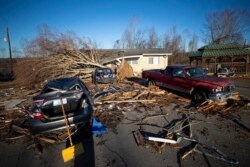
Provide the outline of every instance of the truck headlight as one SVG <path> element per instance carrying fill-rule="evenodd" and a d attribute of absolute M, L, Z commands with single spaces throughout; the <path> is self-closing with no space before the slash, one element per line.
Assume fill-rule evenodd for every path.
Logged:
<path fill-rule="evenodd" d="M 217 87 L 217 88 L 212 89 L 212 92 L 216 93 L 221 92 L 222 92 L 222 88 L 221 87 Z"/>

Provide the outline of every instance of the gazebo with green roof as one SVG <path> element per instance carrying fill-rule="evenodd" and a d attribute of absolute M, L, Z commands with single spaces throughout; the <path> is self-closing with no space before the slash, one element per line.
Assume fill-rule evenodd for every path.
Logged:
<path fill-rule="evenodd" d="M 228 67 L 228 68 L 232 67 L 235 69 L 236 73 L 250 73 L 250 47 L 248 47 L 236 44 L 209 44 L 211 45 L 207 45 L 200 48 L 195 52 L 190 53 L 189 55 L 190 65 L 194 65 L 199 66 L 205 68 L 207 68 L 209 72 L 216 72 L 216 67 L 219 63 L 222 67 Z"/>

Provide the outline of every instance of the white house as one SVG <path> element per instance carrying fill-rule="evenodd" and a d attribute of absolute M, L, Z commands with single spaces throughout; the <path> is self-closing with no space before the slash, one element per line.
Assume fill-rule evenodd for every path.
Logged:
<path fill-rule="evenodd" d="M 154 49 L 133 49 L 117 50 L 113 50 L 118 54 L 113 54 L 112 58 L 108 56 L 103 59 L 103 64 L 104 64 L 111 67 L 111 64 L 119 65 L 123 58 L 124 59 L 132 66 L 135 75 L 140 75 L 143 70 L 156 69 L 165 69 L 165 68 L 168 64 L 168 59 L 170 55 L 172 55 L 173 54 L 165 51 L 167 50 L 163 49 L 159 49 L 158 48 Z"/>

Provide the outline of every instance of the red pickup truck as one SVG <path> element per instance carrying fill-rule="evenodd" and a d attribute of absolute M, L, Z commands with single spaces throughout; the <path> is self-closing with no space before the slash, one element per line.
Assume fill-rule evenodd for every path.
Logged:
<path fill-rule="evenodd" d="M 220 100 L 218 101 L 224 100 L 230 97 L 232 92 L 236 88 L 232 81 L 226 78 L 220 78 L 213 76 L 207 76 L 205 72 L 201 68 L 183 65 L 170 65 L 172 66 L 167 66 L 165 70 L 150 70 L 142 72 L 142 77 L 147 80 L 148 85 L 154 84 L 160 86 L 173 90 L 185 93 L 190 94 L 195 102 L 203 102 L 208 98 L 212 100 Z"/>

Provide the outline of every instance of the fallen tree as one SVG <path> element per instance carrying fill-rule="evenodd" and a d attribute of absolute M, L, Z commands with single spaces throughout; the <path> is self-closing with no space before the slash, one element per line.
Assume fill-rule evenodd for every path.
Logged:
<path fill-rule="evenodd" d="M 105 67 L 99 63 L 99 55 L 97 51 L 93 50 L 89 50 L 88 52 L 84 52 L 77 49 L 74 50 L 64 50 L 59 53 L 51 55 L 47 57 L 25 58 L 18 61 L 15 67 L 14 72 L 17 83 L 26 86 L 32 86 L 48 80 L 54 79 L 60 77 L 66 77 L 77 76 L 83 79 L 87 80 L 91 79 L 92 73 L 97 67 Z"/>

